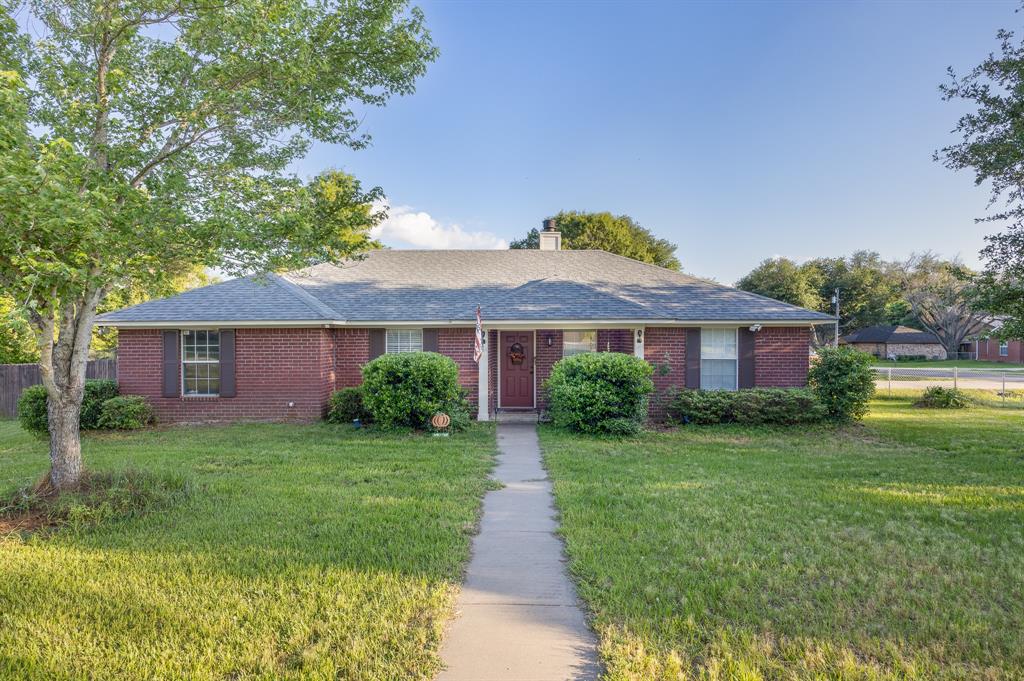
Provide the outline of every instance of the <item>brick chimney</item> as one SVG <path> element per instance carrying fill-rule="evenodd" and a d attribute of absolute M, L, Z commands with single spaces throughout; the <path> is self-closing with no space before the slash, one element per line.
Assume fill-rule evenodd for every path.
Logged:
<path fill-rule="evenodd" d="M 561 247 L 561 235 L 557 228 L 557 224 L 555 220 L 550 218 L 543 221 L 543 227 L 539 234 L 539 250 L 546 251 L 558 251 Z"/>

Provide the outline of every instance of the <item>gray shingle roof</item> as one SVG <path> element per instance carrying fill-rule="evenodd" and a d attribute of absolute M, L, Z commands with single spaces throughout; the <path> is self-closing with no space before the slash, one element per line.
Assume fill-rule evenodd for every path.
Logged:
<path fill-rule="evenodd" d="M 743 291 L 601 251 L 550 251 L 526 250 L 452 251 L 380 250 L 339 265 L 323 264 L 260 281 L 250 278 L 234 280 L 101 315 L 101 324 L 191 321 L 337 321 L 350 322 L 425 321 L 472 321 L 478 304 L 487 320 L 535 320 L 762 321 L 830 322 L 832 317 Z"/>
<path fill-rule="evenodd" d="M 916 344 L 940 344 L 940 341 L 933 333 L 905 326 L 874 326 L 858 330 L 842 337 L 842 341 L 850 343 L 893 343 Z"/>

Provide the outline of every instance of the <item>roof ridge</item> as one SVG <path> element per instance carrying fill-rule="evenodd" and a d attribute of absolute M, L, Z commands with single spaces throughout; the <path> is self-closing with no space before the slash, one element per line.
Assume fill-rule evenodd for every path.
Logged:
<path fill-rule="evenodd" d="M 310 309 L 326 320 L 334 320 L 339 317 L 338 313 L 332 308 L 307 291 L 299 284 L 288 278 L 289 273 L 280 274 L 274 273 L 268 273 L 268 279 L 275 282 L 278 286 L 291 294 Z"/>

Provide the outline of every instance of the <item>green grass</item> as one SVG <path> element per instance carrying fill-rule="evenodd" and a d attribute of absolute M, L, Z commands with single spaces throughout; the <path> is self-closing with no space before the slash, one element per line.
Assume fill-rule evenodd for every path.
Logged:
<path fill-rule="evenodd" d="M 192 487 L 186 499 L 143 515 L 44 534 L 0 538 L 0 678 L 428 679 L 440 668 L 437 651 L 444 622 L 450 613 L 495 450 L 493 429 L 482 425 L 449 439 L 354 432 L 347 426 L 267 424 L 166 429 L 130 434 L 88 435 L 83 446 L 86 465 L 97 471 L 133 468 L 157 475 L 184 475 Z M 0 494 L 39 478 L 48 465 L 45 444 L 23 433 L 13 421 L 0 421 Z"/>
<path fill-rule="evenodd" d="M 907 397 L 876 399 L 864 424 L 843 429 L 774 430 L 737 427 L 690 428 L 623 441 L 585 439 L 545 428 L 541 436 L 562 519 L 571 569 L 594 616 L 608 679 L 1020 679 L 1024 668 L 1024 414 L 1021 410 L 980 407 L 959 411 L 913 409 Z"/>
<path fill-rule="evenodd" d="M 972 360 L 876 360 L 875 366 L 899 368 L 914 368 L 919 367 L 936 368 L 951 367 L 955 366 L 966 369 L 985 368 L 1020 369 L 1024 369 L 1024 365 L 991 361 Z"/>

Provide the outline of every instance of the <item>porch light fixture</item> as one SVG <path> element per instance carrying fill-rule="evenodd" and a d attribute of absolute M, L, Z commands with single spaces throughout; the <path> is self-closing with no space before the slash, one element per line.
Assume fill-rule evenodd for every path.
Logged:
<path fill-rule="evenodd" d="M 551 334 L 547 334 L 546 337 L 546 343 L 548 347 L 552 347 L 553 343 L 553 339 Z"/>

